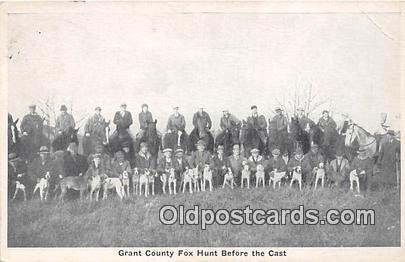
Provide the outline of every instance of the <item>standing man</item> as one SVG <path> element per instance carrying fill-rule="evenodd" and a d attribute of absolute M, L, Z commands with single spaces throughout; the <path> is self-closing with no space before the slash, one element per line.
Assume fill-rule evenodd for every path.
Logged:
<path fill-rule="evenodd" d="M 90 136 L 94 137 L 96 142 L 101 142 L 105 144 L 106 142 L 106 131 L 105 129 L 107 124 L 104 117 L 101 114 L 101 107 L 97 106 L 95 109 L 95 114 L 91 117 L 88 120 L 84 128 L 85 135 L 86 137 L 90 137 Z"/>
<path fill-rule="evenodd" d="M 37 153 L 41 145 L 41 138 L 43 127 L 43 119 L 37 114 L 36 109 L 36 105 L 30 105 L 29 108 L 29 113 L 23 117 L 20 127 L 23 136 L 26 137 L 29 144 L 29 148 L 33 151 L 28 153 Z"/>
<path fill-rule="evenodd" d="M 233 153 L 232 155 L 228 157 L 227 164 L 227 166 L 231 168 L 232 171 L 235 178 L 235 183 L 240 186 L 241 170 L 242 172 L 243 166 L 243 162 L 247 162 L 246 158 L 241 155 L 240 152 L 240 148 L 239 144 L 235 144 L 233 147 Z"/>
<path fill-rule="evenodd" d="M 60 110 L 61 114 L 58 116 L 56 120 L 55 127 L 57 134 L 62 134 L 62 132 L 66 132 L 71 128 L 75 128 L 75 122 L 73 117 L 71 114 L 67 113 L 67 108 L 65 105 L 61 105 Z"/>
<path fill-rule="evenodd" d="M 148 123 L 153 122 L 153 117 L 151 112 L 149 111 L 148 106 L 147 104 L 143 104 L 142 107 L 142 111 L 140 112 L 138 116 L 140 127 L 140 131 L 137 136 L 138 139 L 141 139 L 144 135 L 148 126 Z"/>
<path fill-rule="evenodd" d="M 219 144 L 217 148 L 217 152 L 218 153 L 213 156 L 214 169 L 213 167 L 213 183 L 215 187 L 221 185 L 221 181 L 223 181 L 223 176 L 227 166 L 227 161 L 226 157 L 224 153 L 224 146 L 220 145 Z"/>
<path fill-rule="evenodd" d="M 347 180 L 350 170 L 350 166 L 349 162 L 343 155 L 343 150 L 339 149 L 338 149 L 336 153 L 336 158 L 329 163 L 328 167 L 328 171 L 329 179 L 333 184 L 334 182 L 335 186 L 342 187 L 343 183 Z"/>
<path fill-rule="evenodd" d="M 308 180 L 304 181 L 309 184 L 313 182 L 314 178 L 312 176 L 312 171 L 313 171 L 315 167 L 319 167 L 319 165 L 322 161 L 324 164 L 324 158 L 320 152 L 319 151 L 319 146 L 316 144 L 312 144 L 311 147 L 310 151 L 306 154 L 304 160 L 305 164 L 304 166 L 308 169 L 303 171 L 310 176 L 305 178 Z"/>
<path fill-rule="evenodd" d="M 252 125 L 257 131 L 260 138 L 264 146 L 266 144 L 267 136 L 267 124 L 266 119 L 263 115 L 259 115 L 258 112 L 257 107 L 258 106 L 254 105 L 252 106 L 251 107 L 251 114 L 247 119 L 248 124 Z"/>
<path fill-rule="evenodd" d="M 115 158 L 112 164 L 112 176 L 115 177 L 122 178 L 122 176 L 125 170 L 130 176 L 132 170 L 130 165 L 129 161 L 125 160 L 125 157 L 123 151 L 119 151 L 115 153 Z"/>
<path fill-rule="evenodd" d="M 400 160 L 400 143 L 395 137 L 395 133 L 393 130 L 389 130 L 386 135 L 387 141 L 381 145 L 378 158 L 378 164 L 381 168 L 381 173 L 382 175 L 379 183 L 383 184 L 389 187 L 392 186 L 399 185 L 399 176 L 400 166 L 399 168 Z"/>
<path fill-rule="evenodd" d="M 140 145 L 140 151 L 136 154 L 135 159 L 135 168 L 137 168 L 141 174 L 142 173 L 143 173 L 147 170 L 151 170 L 156 168 L 156 164 L 153 160 L 150 153 L 149 152 L 147 143 L 143 142 Z"/>
<path fill-rule="evenodd" d="M 279 142 L 280 142 L 280 150 L 283 154 L 286 150 L 286 146 L 288 135 L 287 130 L 288 122 L 286 117 L 284 116 L 282 111 L 280 107 L 277 107 L 275 110 L 276 114 L 271 121 L 275 123 L 277 137 Z"/>
<path fill-rule="evenodd" d="M 122 103 L 120 107 L 120 111 L 117 111 L 115 114 L 113 121 L 117 128 L 117 132 L 120 133 L 121 131 L 125 131 L 129 132 L 129 127 L 132 125 L 133 121 L 132 116 L 130 112 L 126 110 L 127 106 L 126 103 Z"/>
<path fill-rule="evenodd" d="M 175 156 L 173 166 L 175 170 L 176 178 L 180 183 L 177 184 L 180 185 L 183 180 L 183 175 L 186 170 L 190 168 L 190 166 L 185 156 L 184 157 L 184 153 L 183 149 L 179 148 L 176 148 L 175 152 Z"/>
<path fill-rule="evenodd" d="M 232 130 L 239 130 L 241 126 L 241 122 L 237 117 L 230 113 L 229 114 L 229 110 L 225 109 L 224 111 L 223 109 L 223 115 L 220 120 L 220 124 L 221 132 L 229 132 Z"/>
<path fill-rule="evenodd" d="M 368 158 L 367 151 L 364 149 L 359 149 L 357 153 L 359 154 L 353 159 L 353 160 L 350 167 L 350 171 L 356 170 L 356 172 L 359 178 L 360 186 L 360 190 L 364 192 L 364 191 L 368 190 L 369 186 L 368 185 L 368 179 L 372 177 L 373 175 L 373 161 L 369 156 Z"/>
<path fill-rule="evenodd" d="M 209 132 L 212 126 L 212 122 L 210 117 L 208 113 L 205 111 L 204 111 L 203 107 L 199 107 L 198 111 L 194 114 L 193 119 L 193 126 L 198 130 L 199 130 L 199 134 L 200 138 L 203 137 L 202 133 Z M 200 130 L 201 127 L 202 130 Z"/>
<path fill-rule="evenodd" d="M 206 146 L 205 142 L 201 140 L 199 140 L 196 145 L 198 151 L 192 152 L 190 160 L 190 166 L 193 168 L 198 167 L 199 171 L 202 174 L 205 164 L 209 164 L 212 169 L 213 167 L 213 163 L 211 155 L 208 151 L 205 150 Z"/>

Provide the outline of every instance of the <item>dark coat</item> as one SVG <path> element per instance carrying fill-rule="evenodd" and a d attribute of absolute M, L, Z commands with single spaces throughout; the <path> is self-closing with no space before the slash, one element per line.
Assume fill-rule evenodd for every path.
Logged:
<path fill-rule="evenodd" d="M 220 120 L 220 128 L 223 130 L 229 129 L 230 130 L 235 129 L 239 129 L 241 126 L 241 122 L 238 118 L 231 114 L 230 113 L 228 117 L 222 116 Z"/>
<path fill-rule="evenodd" d="M 59 166 L 50 158 L 45 159 L 44 163 L 40 157 L 37 157 L 28 167 L 28 173 L 31 178 L 35 181 L 45 176 L 46 173 L 49 172 L 51 177 L 56 177 L 60 174 L 63 174 L 63 170 L 61 170 Z"/>
<path fill-rule="evenodd" d="M 201 121 L 201 125 L 206 128 L 211 129 L 212 125 L 212 122 L 210 117 L 208 113 L 204 111 L 203 111 L 201 115 L 200 114 L 199 112 L 196 112 L 193 117 L 193 126 L 196 128 L 198 128 L 198 122 Z"/>
<path fill-rule="evenodd" d="M 154 163 L 153 159 L 149 153 L 145 156 L 140 152 L 135 155 L 135 168 L 138 168 L 140 172 L 144 172 L 146 168 L 147 169 L 155 169 L 156 167 L 156 163 Z"/>
<path fill-rule="evenodd" d="M 278 172 L 282 172 L 287 171 L 287 166 L 284 160 L 284 159 L 280 156 L 276 158 L 273 157 L 269 159 L 268 166 L 269 171 L 273 171 L 273 170 L 277 169 Z"/>
<path fill-rule="evenodd" d="M 43 124 L 43 119 L 36 113 L 32 114 L 28 114 L 24 116 L 20 126 L 21 133 L 27 132 L 28 135 L 39 134 L 43 133 L 42 132 Z"/>
<path fill-rule="evenodd" d="M 167 130 L 169 130 L 173 132 L 181 131 L 184 132 L 185 130 L 186 124 L 184 116 L 180 114 L 176 117 L 173 113 L 169 118 L 167 125 Z"/>
<path fill-rule="evenodd" d="M 73 128 L 75 127 L 75 123 L 74 119 L 72 115 L 68 113 L 64 113 L 66 114 L 61 114 L 57 117 L 55 125 L 55 128 L 57 132 L 66 132 L 70 129 L 68 128 Z"/>
<path fill-rule="evenodd" d="M 130 175 L 132 170 L 129 161 L 126 160 L 122 161 L 115 160 L 112 164 L 112 176 L 115 177 L 120 177 L 124 171 L 127 171 Z"/>
<path fill-rule="evenodd" d="M 166 157 L 163 157 L 159 159 L 157 169 L 158 173 L 162 174 L 163 173 L 172 168 L 174 168 L 174 161 L 172 157 L 170 162 L 166 160 Z"/>
<path fill-rule="evenodd" d="M 277 115 L 273 117 L 272 122 L 276 123 L 275 124 L 276 129 L 278 132 L 283 131 L 287 132 L 287 127 L 288 123 L 287 118 L 283 115 Z"/>
<path fill-rule="evenodd" d="M 190 159 L 190 165 L 193 169 L 194 168 L 198 166 L 199 170 L 200 169 L 204 168 L 205 164 L 209 164 L 212 169 L 214 166 L 214 164 L 211 155 L 208 151 L 198 152 L 200 151 L 194 151 L 196 152 L 192 152 Z"/>
<path fill-rule="evenodd" d="M 85 174 L 88 168 L 88 164 L 87 160 L 85 156 L 78 154 L 74 154 L 73 156 L 70 152 L 66 152 L 64 156 L 63 157 L 63 166 L 64 176 L 79 176 L 80 173 Z"/>
<path fill-rule="evenodd" d="M 153 117 L 151 112 L 149 111 L 145 112 L 141 111 L 138 116 L 140 127 L 140 129 L 145 130 L 147 129 L 148 125 L 147 123 L 149 122 L 153 122 Z"/>
<path fill-rule="evenodd" d="M 121 115 L 121 111 L 117 111 L 115 114 L 113 121 L 113 122 L 117 127 L 117 129 L 118 131 L 127 129 L 132 125 L 133 121 L 131 113 L 129 111 L 125 111 L 124 116 Z"/>
<path fill-rule="evenodd" d="M 103 116 L 95 114 L 96 115 L 94 115 L 88 119 L 84 128 L 84 132 L 87 133 L 91 134 L 91 135 L 96 137 L 102 140 L 104 140 L 106 135 L 105 129 L 106 123 L 105 119 Z"/>

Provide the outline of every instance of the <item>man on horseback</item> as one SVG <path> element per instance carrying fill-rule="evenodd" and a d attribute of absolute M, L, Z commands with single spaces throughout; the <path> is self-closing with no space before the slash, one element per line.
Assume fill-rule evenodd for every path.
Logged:
<path fill-rule="evenodd" d="M 174 113 L 169 117 L 167 125 L 167 132 L 166 136 L 168 137 L 171 142 L 165 142 L 164 147 L 169 147 L 174 148 L 180 144 L 183 144 L 182 141 L 187 141 L 188 137 L 186 131 L 185 132 L 186 122 L 184 116 L 179 113 L 179 108 L 180 107 L 177 106 L 173 107 Z M 183 150 L 185 150 L 184 146 L 183 148 L 182 146 Z"/>
<path fill-rule="evenodd" d="M 252 126 L 257 131 L 260 138 L 260 139 L 264 145 L 266 144 L 267 136 L 267 126 L 266 117 L 265 119 L 264 115 L 259 115 L 257 110 L 257 106 L 256 105 L 252 105 L 254 106 L 251 106 L 251 117 L 250 115 L 247 119 L 247 123 Z"/>
<path fill-rule="evenodd" d="M 205 132 L 209 132 L 212 126 L 212 122 L 210 117 L 208 113 L 205 111 L 204 111 L 203 107 L 200 107 L 193 117 L 193 125 L 198 131 L 199 129 L 199 135 L 201 139 L 202 135 L 203 137 Z"/>
<path fill-rule="evenodd" d="M 286 150 L 286 143 L 288 139 L 288 135 L 287 130 L 288 123 L 287 119 L 283 114 L 281 108 L 277 107 L 275 110 L 276 114 L 273 118 L 272 121 L 274 124 L 276 128 L 276 132 L 278 139 L 278 141 L 280 141 L 280 149 L 283 154 Z"/>
<path fill-rule="evenodd" d="M 67 108 L 65 105 L 61 105 L 60 109 L 61 113 L 57 118 L 56 120 L 55 127 L 57 134 L 60 135 L 63 133 L 65 133 L 70 129 L 74 129 L 75 127 L 75 122 L 73 117 L 71 114 L 67 113 Z"/>
<path fill-rule="evenodd" d="M 305 110 L 301 107 L 300 106 L 297 110 L 298 116 L 298 121 L 300 126 L 302 130 L 304 130 L 309 133 L 309 128 L 316 124 L 313 121 L 305 115 Z"/>
<path fill-rule="evenodd" d="M 143 104 L 141 108 L 142 108 L 142 110 L 139 114 L 138 116 L 140 127 L 140 131 L 137 136 L 137 139 L 141 139 L 144 135 L 148 127 L 148 123 L 153 122 L 153 117 L 151 112 L 149 111 L 148 106 L 147 104 Z"/>
<path fill-rule="evenodd" d="M 106 132 L 105 128 L 107 124 L 104 117 L 101 114 L 101 107 L 97 106 L 95 109 L 95 114 L 90 118 L 88 120 L 84 128 L 85 135 L 86 137 L 90 137 L 91 136 L 95 138 L 95 141 L 106 143 Z"/>
<path fill-rule="evenodd" d="M 229 113 L 229 110 L 225 109 L 224 111 L 223 109 L 223 115 L 220 120 L 220 130 L 216 136 L 217 141 L 218 140 L 223 140 L 220 143 L 224 146 L 224 150 L 228 156 L 230 154 L 232 149 L 232 145 L 239 142 L 239 138 L 240 130 L 242 123 L 237 117 L 232 114 Z M 225 142 L 225 139 L 229 139 L 230 136 L 230 141 Z M 225 135 L 231 135 L 227 137 L 225 136 Z"/>
<path fill-rule="evenodd" d="M 319 120 L 318 125 L 324 135 L 322 146 L 323 148 L 324 149 L 332 144 L 332 140 L 337 131 L 336 130 L 337 125 L 335 121 L 329 116 L 329 112 L 328 110 L 324 110 L 322 114 L 322 116 Z"/>
<path fill-rule="evenodd" d="M 126 110 L 127 106 L 126 103 L 122 103 L 120 107 L 120 111 L 118 111 L 116 112 L 114 117 L 113 122 L 116 126 L 117 129 L 116 130 L 115 135 L 117 136 L 122 132 L 129 132 L 129 127 L 132 125 L 133 121 L 132 116 L 130 112 Z"/>
<path fill-rule="evenodd" d="M 27 149 L 32 152 L 37 152 L 39 149 L 41 145 L 41 141 L 40 141 L 42 133 L 43 125 L 43 120 L 36 112 L 36 105 L 30 105 L 29 108 L 29 114 L 25 115 L 21 123 L 20 129 L 23 135 L 27 140 L 30 144 Z"/>

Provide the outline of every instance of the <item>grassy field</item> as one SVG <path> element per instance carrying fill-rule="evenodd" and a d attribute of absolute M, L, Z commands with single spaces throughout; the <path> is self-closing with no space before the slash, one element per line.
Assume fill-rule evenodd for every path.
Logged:
<path fill-rule="evenodd" d="M 94 202 L 74 200 L 61 203 L 53 200 L 42 204 L 39 200 L 9 202 L 8 212 L 8 247 L 118 247 L 125 246 L 132 247 L 173 246 L 220 246 L 235 247 L 266 246 L 303 247 L 314 246 L 318 247 L 363 246 L 400 246 L 400 205 L 399 194 L 393 190 L 371 192 L 363 197 L 356 197 L 346 190 L 331 189 L 322 189 L 314 193 L 310 190 L 299 191 L 295 189 L 283 188 L 275 191 L 268 188 L 262 189 L 234 189 L 218 189 L 211 193 L 179 194 L 175 196 L 161 195 L 147 198 L 141 197 L 132 197 L 122 202 L 113 197 L 105 201 Z M 301 203 L 307 208 L 316 208 L 324 212 L 331 208 L 341 209 L 351 208 L 374 209 L 376 213 L 376 225 L 287 225 L 283 226 L 267 225 L 212 225 L 203 231 L 200 226 L 180 225 L 165 226 L 159 222 L 159 208 L 166 204 L 178 205 L 182 204 L 189 208 L 196 204 L 203 208 L 221 209 L 244 208 L 248 205 L 252 208 L 270 209 L 275 208 L 297 208 Z"/>

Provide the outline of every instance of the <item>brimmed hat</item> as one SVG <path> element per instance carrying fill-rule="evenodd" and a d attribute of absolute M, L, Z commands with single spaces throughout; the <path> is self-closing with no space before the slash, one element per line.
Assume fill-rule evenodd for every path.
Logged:
<path fill-rule="evenodd" d="M 330 113 L 329 112 L 328 110 L 324 110 L 323 109 L 322 114 L 326 113 Z"/>
<path fill-rule="evenodd" d="M 204 141 L 203 140 L 199 140 L 196 144 L 196 146 L 204 146 L 205 148 L 206 145 Z"/>
<path fill-rule="evenodd" d="M 147 107 L 148 109 L 148 105 L 145 103 L 143 104 L 142 104 L 141 108 Z"/>
<path fill-rule="evenodd" d="M 125 102 L 123 104 L 122 102 L 120 106 L 122 107 L 126 107 L 127 105 Z"/>
<path fill-rule="evenodd" d="M 172 149 L 170 148 L 165 148 L 164 150 L 163 148 L 163 153 L 170 152 L 172 152 Z"/>
<path fill-rule="evenodd" d="M 173 109 L 179 109 L 179 106 L 173 106 Z"/>
<path fill-rule="evenodd" d="M 116 152 L 115 155 L 118 156 L 124 156 L 125 155 L 123 151 L 120 150 Z"/>
<path fill-rule="evenodd" d="M 343 156 L 344 153 L 342 149 L 338 148 L 336 151 L 335 156 Z"/>
<path fill-rule="evenodd" d="M 280 155 L 280 150 L 278 148 L 274 148 L 276 149 L 273 149 L 271 153 L 273 154 L 271 155 Z"/>
<path fill-rule="evenodd" d="M 60 110 L 61 111 L 67 111 L 67 109 L 66 105 L 61 105 Z"/>
<path fill-rule="evenodd" d="M 39 154 L 44 153 L 49 153 L 49 151 L 47 147 L 48 146 L 41 146 L 39 152 L 38 151 Z"/>
<path fill-rule="evenodd" d="M 94 109 L 97 111 L 101 111 L 102 110 L 100 106 L 98 106 Z"/>
<path fill-rule="evenodd" d="M 297 111 L 305 111 L 303 107 L 299 107 L 298 106 Z"/>
<path fill-rule="evenodd" d="M 254 148 L 250 150 L 251 153 L 258 152 L 259 152 L 261 151 L 257 148 Z"/>
<path fill-rule="evenodd" d="M 19 158 L 17 154 L 13 152 L 13 153 L 8 154 L 8 160 L 11 161 L 19 160 Z"/>
<path fill-rule="evenodd" d="M 231 147 L 234 149 L 237 149 L 235 148 L 240 149 L 240 145 L 239 144 L 235 144 Z"/>
<path fill-rule="evenodd" d="M 229 112 L 229 109 L 223 109 L 222 112 Z"/>
<path fill-rule="evenodd" d="M 278 111 L 282 111 L 280 107 L 276 107 L 275 109 L 276 113 Z"/>
<path fill-rule="evenodd" d="M 257 109 L 257 106 L 256 105 L 252 105 L 251 107 L 251 111 L 253 109 Z"/>
<path fill-rule="evenodd" d="M 92 155 L 92 159 L 97 159 L 95 158 L 100 159 L 101 159 L 101 154 L 97 153 L 96 153 Z"/>
<path fill-rule="evenodd" d="M 36 107 L 36 105 L 34 104 L 32 104 L 28 106 L 28 108 L 32 108 L 35 109 Z"/>
<path fill-rule="evenodd" d="M 145 142 L 141 142 L 140 144 L 140 148 L 148 148 L 148 144 Z"/>
<path fill-rule="evenodd" d="M 224 150 L 224 146 L 222 145 L 218 145 L 217 150 L 217 151 L 222 150 Z"/>

